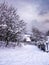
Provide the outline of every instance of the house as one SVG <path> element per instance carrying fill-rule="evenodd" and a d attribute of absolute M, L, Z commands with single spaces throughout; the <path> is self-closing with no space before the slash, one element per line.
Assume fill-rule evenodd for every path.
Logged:
<path fill-rule="evenodd" d="M 23 38 L 23 41 L 26 42 L 30 42 L 31 41 L 30 36 L 29 34 L 25 34 Z"/>

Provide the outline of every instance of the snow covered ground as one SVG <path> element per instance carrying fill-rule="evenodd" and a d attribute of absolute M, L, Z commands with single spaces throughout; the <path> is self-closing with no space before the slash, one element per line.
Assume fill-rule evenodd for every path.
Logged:
<path fill-rule="evenodd" d="M 33 46 L 29 45 L 25 45 L 27 46 L 24 46 L 20 48 L 21 47 L 11 48 L 5 48 L 7 49 L 3 48 L 5 49 L 0 48 L 0 65 L 49 65 L 49 53 L 44 52 L 38 49 L 36 46 L 32 45 Z"/>

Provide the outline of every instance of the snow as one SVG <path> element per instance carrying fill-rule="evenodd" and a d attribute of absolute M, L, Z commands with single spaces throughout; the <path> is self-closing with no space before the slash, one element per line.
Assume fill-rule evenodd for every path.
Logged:
<path fill-rule="evenodd" d="M 47 40 L 46 43 L 49 43 L 49 36 L 47 36 Z"/>
<path fill-rule="evenodd" d="M 5 24 L 1 24 L 0 27 L 7 27 L 7 25 Z"/>
<path fill-rule="evenodd" d="M 27 36 L 26 41 L 31 41 L 29 37 L 28 38 Z"/>
<path fill-rule="evenodd" d="M 0 49 L 0 65 L 49 65 L 49 53 L 44 52 L 38 49 L 36 46 L 32 45 L 33 46 L 29 45 L 25 45 L 27 46 L 13 48 L 3 48 L 5 49 L 1 48 Z"/>

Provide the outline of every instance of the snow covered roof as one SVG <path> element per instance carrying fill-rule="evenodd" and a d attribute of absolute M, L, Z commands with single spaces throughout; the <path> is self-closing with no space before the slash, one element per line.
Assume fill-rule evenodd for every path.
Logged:
<path fill-rule="evenodd" d="M 26 40 L 27 41 L 31 41 L 30 36 L 31 35 L 24 35 L 24 37 Z"/>
<path fill-rule="evenodd" d="M 32 40 L 28 37 L 27 36 L 26 41 L 30 41 Z"/>

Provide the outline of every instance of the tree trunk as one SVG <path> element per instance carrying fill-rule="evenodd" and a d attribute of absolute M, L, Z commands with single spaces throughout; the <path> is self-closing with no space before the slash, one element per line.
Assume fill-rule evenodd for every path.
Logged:
<path fill-rule="evenodd" d="M 9 42 L 7 39 L 6 44 L 6 48 L 8 46 Z"/>
<path fill-rule="evenodd" d="M 19 46 L 19 40 L 17 40 L 17 46 Z"/>

